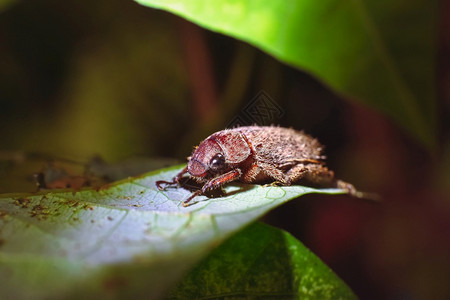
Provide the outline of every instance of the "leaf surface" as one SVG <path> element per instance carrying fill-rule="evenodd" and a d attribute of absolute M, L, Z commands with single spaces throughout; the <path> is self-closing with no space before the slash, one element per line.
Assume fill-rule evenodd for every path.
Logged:
<path fill-rule="evenodd" d="M 357 299 L 351 290 L 324 264 L 301 243 L 288 233 L 276 228 L 260 223 L 255 223 L 241 231 L 216 249 L 196 266 L 169 295 L 169 299 L 215 299 L 227 297 L 233 298 L 308 299 Z"/>
<path fill-rule="evenodd" d="M 186 208 L 180 204 L 191 194 L 188 190 L 181 188 L 170 188 L 166 191 L 158 191 L 154 181 L 170 179 L 180 171 L 180 166 L 149 173 L 143 176 L 126 180 L 95 190 L 69 191 L 65 190 L 34 194 L 4 194 L 0 200 L 0 298 L 12 298 L 57 299 L 63 297 L 95 298 L 116 295 L 125 295 L 136 298 L 159 298 L 196 262 L 233 233 L 252 222 L 271 209 L 287 201 L 309 193 L 340 194 L 345 192 L 337 189 L 325 189 L 321 190 L 299 186 L 282 187 L 251 185 L 230 185 L 226 187 L 227 196 L 209 199 L 204 196 L 193 199 L 198 202 Z"/>

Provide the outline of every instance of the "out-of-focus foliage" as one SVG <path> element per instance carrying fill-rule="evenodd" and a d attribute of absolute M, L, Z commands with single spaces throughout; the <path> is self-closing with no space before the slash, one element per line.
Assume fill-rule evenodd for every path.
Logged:
<path fill-rule="evenodd" d="M 15 0 L 0 0 L 0 13 L 4 10 L 8 8 L 9 5 L 11 5 L 17 1 Z"/>
<path fill-rule="evenodd" d="M 161 127 L 170 119 L 185 120 L 188 94 L 186 74 L 183 64 L 181 50 L 178 46 L 176 27 L 163 25 L 165 18 L 137 12 L 143 9 L 132 2 L 118 1 L 113 2 L 101 1 L 91 5 L 75 2 L 50 1 L 19 2 L 0 15 L 0 25 L 4 41 L 0 43 L 1 64 L 0 73 L 0 105 L 4 114 L 0 123 L 3 148 L 35 150 L 59 156 L 64 153 L 71 157 L 86 158 L 98 154 L 107 160 L 116 160 L 133 154 L 154 153 L 167 145 L 175 145 L 177 141 L 170 139 L 174 132 Z M 117 14 L 126 9 L 129 13 Z M 159 127 L 162 131 L 151 130 Z"/>
<path fill-rule="evenodd" d="M 434 75 L 435 51 L 435 36 L 437 5 L 436 1 L 417 0 L 404 2 L 398 1 L 341 1 L 335 0 L 319 1 L 269 1 L 247 0 L 194 1 L 186 0 L 135 0 L 143 5 L 163 9 L 188 19 L 206 28 L 236 37 L 260 48 L 279 59 L 313 74 L 339 92 L 348 97 L 365 102 L 387 114 L 413 136 L 429 147 L 434 148 L 436 144 L 436 119 Z"/>

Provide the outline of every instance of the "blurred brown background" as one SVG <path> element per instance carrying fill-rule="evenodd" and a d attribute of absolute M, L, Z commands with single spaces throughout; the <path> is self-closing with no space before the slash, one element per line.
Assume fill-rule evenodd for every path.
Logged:
<path fill-rule="evenodd" d="M 20 181 L 30 184 L 29 175 L 40 170 L 49 158 L 67 158 L 84 165 L 96 154 L 112 164 L 130 157 L 169 157 L 183 160 L 202 139 L 228 124 L 262 90 L 286 112 L 276 123 L 305 131 L 317 137 L 325 145 L 329 164 L 339 177 L 353 183 L 361 190 L 378 192 L 384 200 L 378 204 L 343 197 L 307 196 L 279 208 L 264 218 L 267 222 L 285 229 L 296 236 L 321 258 L 364 299 L 444 299 L 450 296 L 450 119 L 450 4 L 442 2 L 437 62 L 437 82 L 440 125 L 438 152 L 430 153 L 408 137 L 387 118 L 370 109 L 338 96 L 309 75 L 282 64 L 273 58 L 237 40 L 207 31 L 169 14 L 142 7 L 131 1 L 79 1 L 36 0 L 16 2 L 3 7 L 0 18 L 0 181 L 8 184 L 1 185 L 0 192 L 9 192 L 12 185 L 20 192 Z M 16 171 L 25 165 L 29 168 L 25 171 Z"/>

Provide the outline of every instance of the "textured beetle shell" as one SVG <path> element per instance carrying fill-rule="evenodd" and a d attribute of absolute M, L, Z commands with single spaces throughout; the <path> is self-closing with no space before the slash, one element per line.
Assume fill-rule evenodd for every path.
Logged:
<path fill-rule="evenodd" d="M 320 160 L 325 158 L 321 155 L 323 147 L 316 139 L 302 132 L 290 128 L 276 127 L 273 126 L 269 127 L 249 126 L 232 129 L 228 131 L 236 131 L 245 135 L 252 146 L 259 160 L 278 166 L 290 166 L 298 163 L 298 160 L 309 159 Z"/>
<path fill-rule="evenodd" d="M 251 150 L 246 139 L 246 137 L 242 136 L 242 132 L 233 129 L 231 130 L 225 130 L 215 133 L 208 138 L 214 139 L 221 148 L 226 159 L 226 162 L 232 164 L 241 162 L 247 158 L 251 153 Z"/>

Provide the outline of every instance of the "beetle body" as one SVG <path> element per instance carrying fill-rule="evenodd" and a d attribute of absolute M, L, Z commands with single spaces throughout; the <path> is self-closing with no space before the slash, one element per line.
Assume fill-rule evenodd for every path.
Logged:
<path fill-rule="evenodd" d="M 229 182 L 236 181 L 247 183 L 260 183 L 271 182 L 282 185 L 290 185 L 301 180 L 311 183 L 329 187 L 345 188 L 350 194 L 356 195 L 356 191 L 352 185 L 334 178 L 334 173 L 325 166 L 324 162 L 325 156 L 322 155 L 323 146 L 314 138 L 302 132 L 289 128 L 270 126 L 246 126 L 230 129 L 222 130 L 211 135 L 201 142 L 188 159 L 188 165 L 171 181 L 157 181 L 156 185 L 161 189 L 161 184 L 179 184 L 181 178 L 187 173 L 195 180 L 204 184 L 201 189 L 193 193 L 182 205 L 186 206 L 196 196 L 203 194 L 208 191 L 218 188 Z"/>

